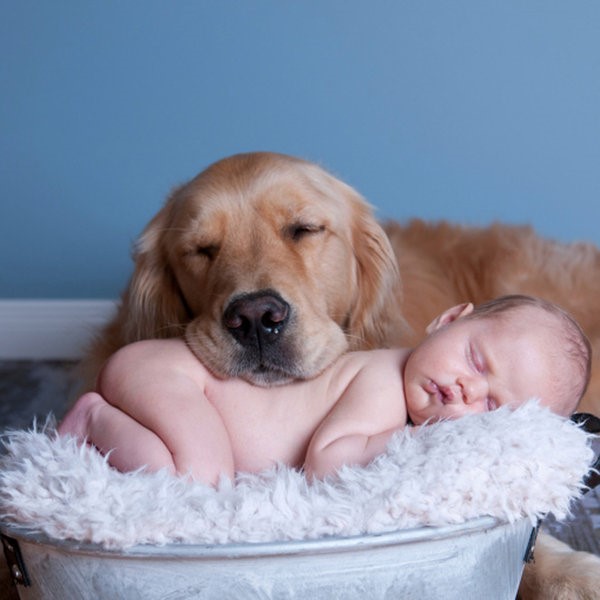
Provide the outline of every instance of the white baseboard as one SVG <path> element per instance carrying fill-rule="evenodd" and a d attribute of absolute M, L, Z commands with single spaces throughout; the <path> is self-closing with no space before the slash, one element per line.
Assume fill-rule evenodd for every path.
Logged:
<path fill-rule="evenodd" d="M 116 301 L 108 300 L 26 300 L 0 300 L 0 359 L 18 360 L 23 359 L 66 359 L 71 360 L 81 358 L 83 351 L 96 331 L 113 315 L 116 308 Z"/>

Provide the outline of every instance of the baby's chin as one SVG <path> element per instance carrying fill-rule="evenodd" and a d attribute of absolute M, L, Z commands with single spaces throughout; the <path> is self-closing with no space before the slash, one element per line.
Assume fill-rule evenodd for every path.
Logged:
<path fill-rule="evenodd" d="M 418 391 L 412 390 L 413 397 L 407 394 L 411 393 L 407 391 L 406 406 L 409 419 L 411 424 L 416 425 L 421 425 L 433 416 L 432 414 L 433 410 L 432 401 L 430 395 L 420 388 Z"/>
<path fill-rule="evenodd" d="M 422 425 L 427 422 L 429 417 L 424 417 L 417 415 L 413 416 L 410 416 L 410 423 L 415 426 L 419 426 Z"/>
<path fill-rule="evenodd" d="M 410 424 L 417 426 L 417 425 L 421 425 L 431 418 L 431 416 L 426 409 L 418 410 L 412 410 L 408 409 L 407 412 Z"/>

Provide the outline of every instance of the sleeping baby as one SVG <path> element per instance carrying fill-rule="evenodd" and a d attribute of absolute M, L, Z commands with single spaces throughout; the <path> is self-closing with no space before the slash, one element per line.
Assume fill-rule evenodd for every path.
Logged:
<path fill-rule="evenodd" d="M 576 322 L 558 306 L 530 296 L 505 296 L 482 305 L 462 304 L 446 310 L 429 325 L 426 338 L 414 348 L 386 349 L 348 353 L 314 379 L 268 388 L 257 387 L 241 379 L 220 380 L 204 366 L 181 339 L 141 341 L 122 348 L 109 359 L 98 378 L 97 391 L 82 395 L 58 427 L 61 435 L 70 434 L 97 447 L 118 470 L 131 471 L 144 466 L 151 471 L 162 469 L 216 486 L 221 476 L 233 478 L 236 471 L 258 472 L 280 463 L 303 469 L 309 478 L 323 478 L 345 465 L 365 465 L 384 450 L 392 434 L 402 427 L 494 410 L 502 406 L 517 407 L 533 396 L 564 417 L 573 413 L 589 382 L 591 353 L 589 342 Z"/>

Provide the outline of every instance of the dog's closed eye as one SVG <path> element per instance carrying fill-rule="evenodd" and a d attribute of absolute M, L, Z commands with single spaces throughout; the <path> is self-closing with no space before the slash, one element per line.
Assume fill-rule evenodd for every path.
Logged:
<path fill-rule="evenodd" d="M 219 246 L 215 245 L 208 245 L 204 246 L 200 245 L 196 247 L 196 254 L 207 258 L 210 260 L 214 259 L 219 250 Z"/>
<path fill-rule="evenodd" d="M 294 241 L 299 241 L 305 237 L 312 235 L 321 233 L 325 231 L 325 226 L 317 223 L 309 223 L 300 222 L 289 225 L 286 229 L 286 234 Z"/>
<path fill-rule="evenodd" d="M 213 260 L 216 256 L 220 249 L 218 245 L 214 244 L 197 244 L 192 246 L 185 249 L 183 255 L 188 258 L 197 258 L 195 257 L 205 258 L 209 260 Z"/>

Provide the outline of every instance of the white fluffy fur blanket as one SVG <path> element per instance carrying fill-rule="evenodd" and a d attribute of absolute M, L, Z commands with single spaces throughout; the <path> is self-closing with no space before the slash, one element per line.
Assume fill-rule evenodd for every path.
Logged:
<path fill-rule="evenodd" d="M 301 472 L 281 466 L 257 475 L 240 474 L 234 483 L 223 481 L 218 490 L 164 473 L 120 473 L 109 466 L 104 458 L 93 449 L 78 446 L 72 438 L 59 438 L 51 426 L 39 430 L 7 432 L 2 438 L 7 451 L 0 459 L 0 517 L 5 523 L 21 525 L 57 538 L 100 543 L 109 548 L 123 548 L 140 543 L 162 544 L 172 542 L 199 543 L 254 542 L 311 539 L 326 536 L 347 536 L 421 526 L 453 524 L 486 514 L 509 522 L 524 517 L 533 520 L 550 512 L 562 519 L 568 514 L 570 502 L 582 493 L 581 481 L 593 458 L 588 434 L 532 401 L 513 412 L 506 409 L 418 428 L 407 428 L 394 435 L 386 452 L 366 467 L 343 468 L 337 477 L 309 486 Z"/>

